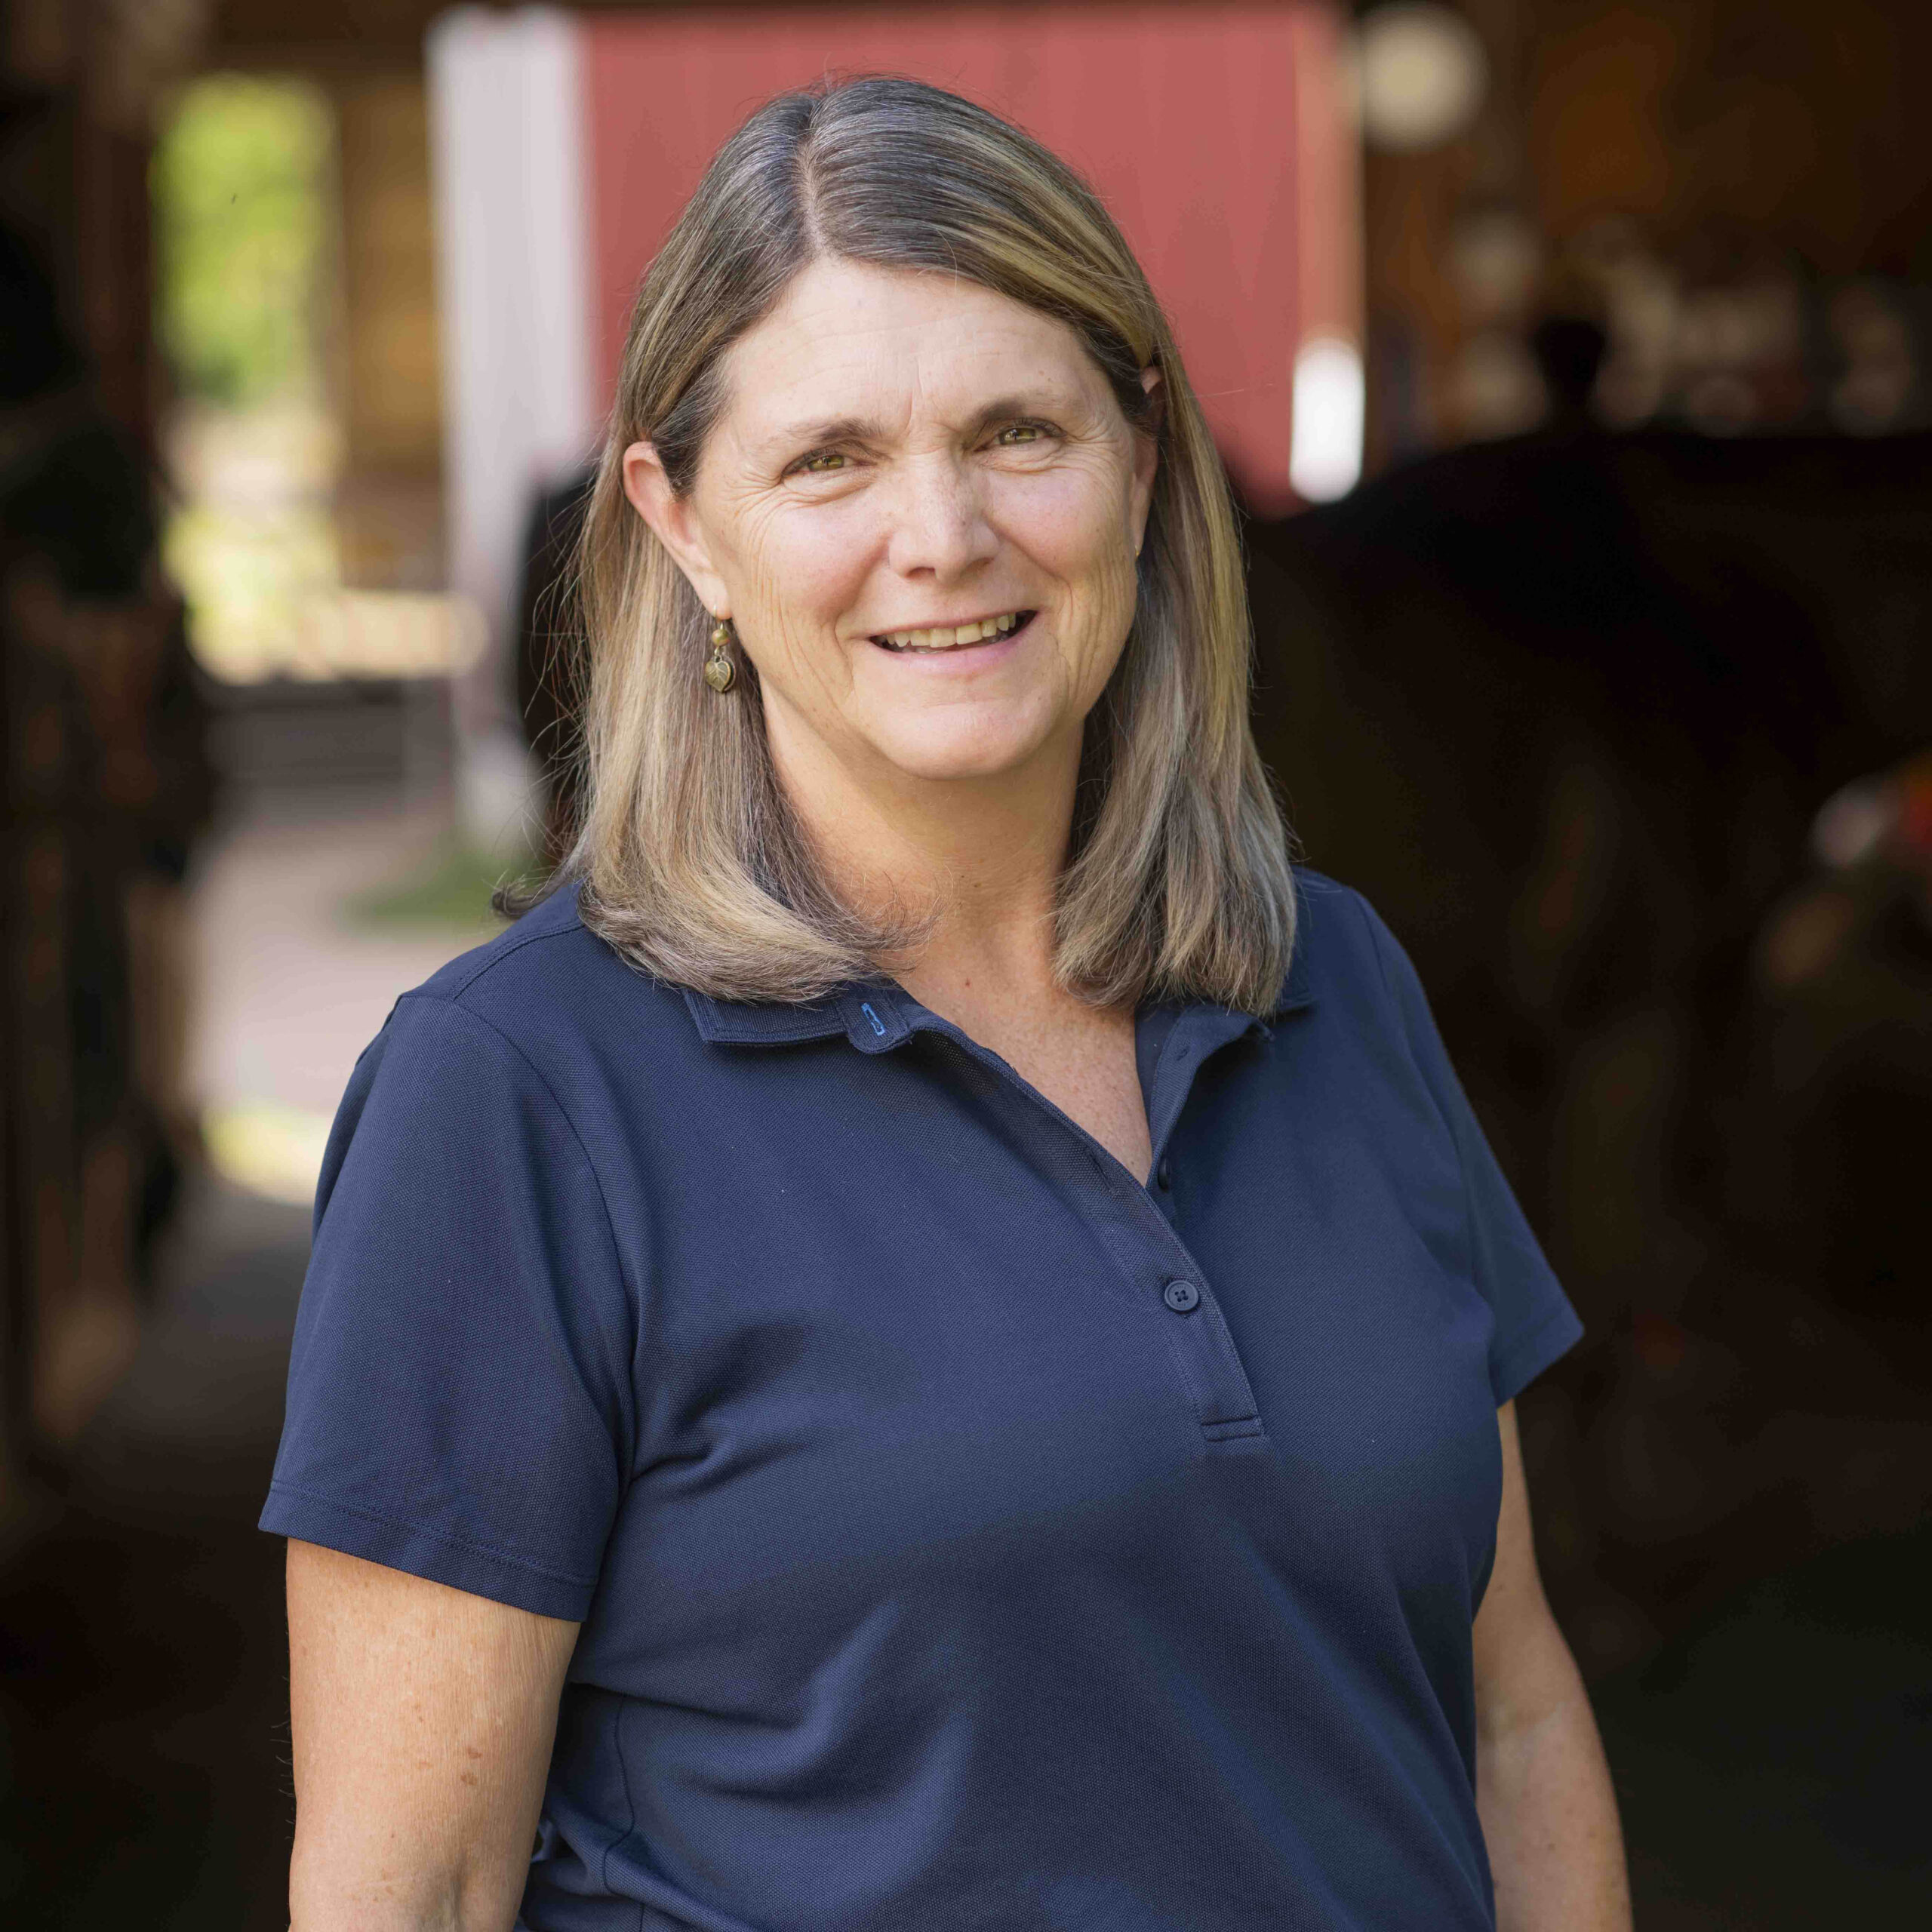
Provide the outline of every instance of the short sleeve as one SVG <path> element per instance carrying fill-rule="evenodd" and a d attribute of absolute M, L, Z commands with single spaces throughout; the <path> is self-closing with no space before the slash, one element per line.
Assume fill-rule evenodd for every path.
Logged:
<path fill-rule="evenodd" d="M 1414 1062 L 1444 1118 L 1457 1147 L 1468 1202 L 1472 1254 L 1477 1284 L 1493 1309 L 1494 1329 L 1488 1364 L 1494 1398 L 1499 1407 L 1509 1401 L 1581 1338 L 1583 1327 L 1531 1229 L 1478 1122 L 1445 1050 L 1414 965 L 1392 934 L 1366 902 L 1351 894 L 1364 913 Z"/>
<path fill-rule="evenodd" d="M 282 1440 L 261 1526 L 545 1615 L 581 1620 L 589 1607 L 635 1439 L 635 1315 L 601 1192 L 585 1148 L 538 1071 L 489 1023 L 448 1001 L 408 995 L 358 1063 L 334 1126 L 318 1198 L 314 1247 L 298 1312 Z"/>

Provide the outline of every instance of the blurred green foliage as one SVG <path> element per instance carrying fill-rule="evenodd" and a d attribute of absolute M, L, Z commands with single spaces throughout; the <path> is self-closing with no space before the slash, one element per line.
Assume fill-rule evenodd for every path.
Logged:
<path fill-rule="evenodd" d="M 183 394 L 229 408 L 246 408 L 275 396 L 313 392 L 321 383 L 318 308 L 329 235 L 328 177 L 332 159 L 332 118 L 325 96 L 300 80 L 226 75 L 206 77 L 183 88 L 156 147 L 152 186 L 159 260 L 158 330 Z"/>
<path fill-rule="evenodd" d="M 510 841 L 501 849 L 489 852 L 466 844 L 453 842 L 441 848 L 411 875 L 354 896 L 343 909 L 349 924 L 365 928 L 445 929 L 463 932 L 491 930 L 499 923 L 491 909 L 491 895 L 500 885 L 514 883 L 528 889 L 538 882 L 542 870 L 536 856 Z"/>

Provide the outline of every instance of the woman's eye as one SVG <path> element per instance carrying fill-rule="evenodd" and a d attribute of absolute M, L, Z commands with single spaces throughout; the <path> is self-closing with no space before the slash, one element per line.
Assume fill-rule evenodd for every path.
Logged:
<path fill-rule="evenodd" d="M 795 468 L 801 473 L 833 473 L 848 463 L 848 457 L 841 452 L 820 452 L 802 460 Z"/>
<path fill-rule="evenodd" d="M 1044 426 L 1035 423 L 1018 423 L 1008 426 L 999 432 L 995 439 L 996 443 L 1008 446 L 1035 442 L 1043 438 L 1046 432 Z"/>

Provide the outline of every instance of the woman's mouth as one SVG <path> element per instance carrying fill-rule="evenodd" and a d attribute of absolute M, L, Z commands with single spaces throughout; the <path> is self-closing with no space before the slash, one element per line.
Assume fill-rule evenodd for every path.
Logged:
<path fill-rule="evenodd" d="M 900 630 L 873 635 L 871 641 L 886 651 L 909 654 L 936 654 L 968 649 L 985 641 L 1011 637 L 1025 628 L 1037 613 L 1031 610 L 1004 613 L 958 625 Z"/>

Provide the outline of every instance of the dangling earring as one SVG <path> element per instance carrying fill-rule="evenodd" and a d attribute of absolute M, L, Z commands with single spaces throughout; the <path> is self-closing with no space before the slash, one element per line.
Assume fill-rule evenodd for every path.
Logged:
<path fill-rule="evenodd" d="M 727 650 L 734 635 L 730 619 L 720 617 L 715 620 L 710 635 L 710 650 L 702 666 L 704 680 L 714 693 L 722 696 L 732 689 L 737 680 L 736 665 Z"/>

